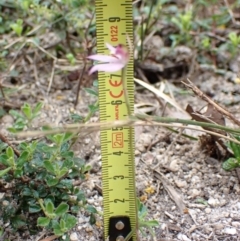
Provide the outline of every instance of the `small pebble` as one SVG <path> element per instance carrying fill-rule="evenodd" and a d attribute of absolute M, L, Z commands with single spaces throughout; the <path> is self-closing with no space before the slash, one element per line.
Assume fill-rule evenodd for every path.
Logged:
<path fill-rule="evenodd" d="M 214 224 L 214 228 L 217 230 L 222 230 L 224 227 L 224 225 L 220 223 L 219 223 L 215 225 Z"/>
<path fill-rule="evenodd" d="M 135 146 L 138 151 L 141 152 L 145 152 L 146 148 L 144 146 L 141 142 L 137 142 Z"/>
<path fill-rule="evenodd" d="M 240 228 L 240 222 L 234 221 L 231 223 L 233 227 Z"/>
<path fill-rule="evenodd" d="M 76 232 L 72 233 L 70 236 L 70 240 L 73 241 L 78 241 L 78 237 Z"/>
<path fill-rule="evenodd" d="M 175 148 L 177 151 L 181 149 L 181 147 L 178 143 Z"/>
<path fill-rule="evenodd" d="M 5 200 L 2 202 L 3 206 L 8 206 L 9 204 L 10 203 L 6 200 Z"/>
<path fill-rule="evenodd" d="M 205 211 L 205 213 L 210 214 L 211 213 L 211 209 L 210 208 L 206 208 Z"/>
<path fill-rule="evenodd" d="M 176 179 L 175 181 L 176 185 L 180 188 L 182 188 L 186 187 L 187 183 L 188 182 L 184 181 Z"/>
<path fill-rule="evenodd" d="M 223 193 L 226 195 L 228 195 L 230 190 L 228 189 L 230 188 L 223 188 Z"/>
<path fill-rule="evenodd" d="M 168 227 L 166 223 L 162 223 L 161 226 L 161 230 L 167 230 L 167 226 Z"/>
<path fill-rule="evenodd" d="M 79 225 L 80 223 L 84 223 L 85 222 L 84 218 L 80 217 L 78 220 Z"/>
<path fill-rule="evenodd" d="M 94 199 L 89 199 L 87 200 L 88 204 L 93 204 L 94 203 Z"/>
<path fill-rule="evenodd" d="M 190 196 L 192 197 L 190 198 L 196 198 L 194 197 L 200 196 L 201 192 L 201 190 L 197 189 L 193 189 L 189 191 L 188 194 Z"/>
<path fill-rule="evenodd" d="M 214 207 L 216 207 L 219 203 L 219 201 L 218 200 L 213 198 L 209 198 L 208 203 L 210 205 Z"/>
<path fill-rule="evenodd" d="M 171 162 L 169 166 L 169 169 L 173 172 L 177 172 L 179 169 L 179 165 L 177 164 L 178 162 L 176 159 L 172 161 Z"/>
<path fill-rule="evenodd" d="M 232 227 L 227 227 L 224 229 L 224 233 L 232 235 L 235 235 L 237 232 L 236 228 Z"/>
<path fill-rule="evenodd" d="M 204 229 L 204 231 L 208 234 L 209 234 L 214 230 L 209 226 L 205 226 Z"/>
<path fill-rule="evenodd" d="M 187 236 L 181 233 L 180 232 L 177 236 L 178 240 L 183 241 L 191 241 Z"/>
<path fill-rule="evenodd" d="M 92 232 L 93 231 L 93 227 L 90 225 L 89 224 L 86 228 L 87 233 L 88 232 Z"/>
<path fill-rule="evenodd" d="M 163 153 L 167 150 L 164 148 L 159 148 L 158 151 L 161 155 Z"/>

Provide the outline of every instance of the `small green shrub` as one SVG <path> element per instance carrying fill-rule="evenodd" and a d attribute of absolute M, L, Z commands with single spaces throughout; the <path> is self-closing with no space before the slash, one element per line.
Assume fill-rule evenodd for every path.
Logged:
<path fill-rule="evenodd" d="M 138 218 L 138 223 L 139 229 L 144 236 L 146 236 L 146 234 L 145 230 L 148 230 L 152 236 L 153 237 L 155 237 L 155 233 L 153 229 L 153 227 L 155 227 L 159 225 L 159 223 L 155 220 L 146 220 L 147 213 L 148 211 L 146 206 L 138 199 L 137 200 Z"/>
<path fill-rule="evenodd" d="M 231 157 L 224 162 L 222 166 L 224 170 L 229 171 L 230 171 L 238 167 L 240 167 L 240 145 L 236 144 L 238 143 L 232 142 L 230 140 L 229 144 L 229 148 L 233 151 L 234 157 Z M 240 137 L 239 136 L 235 136 L 235 138 L 239 141 L 240 141 Z"/>
<path fill-rule="evenodd" d="M 59 133 L 47 135 L 45 139 L 26 141 L 22 141 L 16 149 L 0 141 L 0 164 L 1 168 L 0 173 L 0 182 L 2 186 L 4 194 L 0 201 L 0 220 L 4 223 L 9 222 L 11 227 L 14 231 L 22 229 L 28 229 L 33 235 L 43 228 L 53 232 L 56 235 L 60 237 L 74 227 L 77 221 L 76 215 L 83 207 L 90 216 L 90 223 L 94 225 L 95 221 L 96 208 L 88 205 L 83 191 L 73 184 L 75 180 L 84 180 L 90 168 L 83 159 L 76 157 L 71 149 L 72 144 L 76 139 L 76 133 Z M 32 121 L 39 116 L 43 104 L 39 103 L 33 108 L 28 104 L 23 105 L 20 112 L 12 110 L 9 113 L 16 119 L 13 125 L 9 130 L 14 133 L 27 129 L 32 127 Z M 77 115 L 72 119 L 86 121 L 98 110 L 98 101 L 93 106 L 89 105 L 89 114 L 84 118 Z M 89 88 L 85 90 L 93 96 L 97 96 L 97 91 L 93 88 Z M 49 130 L 46 126 L 43 130 Z M 4 232 L 0 229 L 0 234 Z"/>

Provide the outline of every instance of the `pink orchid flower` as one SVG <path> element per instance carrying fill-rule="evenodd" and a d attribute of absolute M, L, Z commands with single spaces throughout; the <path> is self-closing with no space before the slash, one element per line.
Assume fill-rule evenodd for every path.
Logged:
<path fill-rule="evenodd" d="M 89 59 L 98 61 L 103 62 L 95 65 L 90 69 L 89 74 L 91 74 L 97 71 L 111 72 L 115 72 L 120 70 L 126 66 L 129 60 L 129 55 L 127 50 L 124 46 L 120 44 L 116 47 L 114 47 L 111 45 L 107 43 L 106 44 L 106 45 L 110 52 L 110 55 L 100 55 L 102 54 L 91 55 L 87 57 Z"/>

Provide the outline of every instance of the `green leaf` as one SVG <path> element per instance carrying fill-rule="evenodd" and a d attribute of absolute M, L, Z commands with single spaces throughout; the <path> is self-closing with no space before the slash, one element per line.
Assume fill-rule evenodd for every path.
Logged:
<path fill-rule="evenodd" d="M 67 172 L 68 174 L 68 169 L 65 167 L 61 169 L 57 176 L 58 178 L 59 179 L 65 175 Z"/>
<path fill-rule="evenodd" d="M 0 142 L 0 153 L 2 153 L 8 146 L 9 145 L 1 141 Z"/>
<path fill-rule="evenodd" d="M 32 195 L 34 198 L 35 199 L 39 199 L 39 195 L 38 191 L 34 190 L 32 190 Z"/>
<path fill-rule="evenodd" d="M 25 196 L 32 196 L 32 191 L 27 187 L 25 187 L 22 192 L 22 195 Z"/>
<path fill-rule="evenodd" d="M 62 219 L 60 221 L 60 227 L 63 232 L 66 232 L 67 230 L 65 221 Z"/>
<path fill-rule="evenodd" d="M 90 213 L 97 213 L 97 212 L 96 208 L 90 205 L 89 204 L 86 208 L 86 212 L 87 211 Z"/>
<path fill-rule="evenodd" d="M 21 169 L 16 169 L 14 172 L 14 176 L 15 178 L 19 178 L 23 176 L 23 170 Z"/>
<path fill-rule="evenodd" d="M 98 92 L 96 90 L 89 88 L 84 88 L 85 91 L 91 95 L 98 97 Z"/>
<path fill-rule="evenodd" d="M 74 213 L 78 213 L 80 211 L 80 207 L 76 205 L 71 207 L 71 212 Z"/>
<path fill-rule="evenodd" d="M 59 228 L 54 228 L 54 234 L 57 236 L 61 236 L 65 233 L 61 230 L 60 226 Z"/>
<path fill-rule="evenodd" d="M 230 171 L 240 166 L 240 160 L 238 160 L 234 158 L 229 158 L 229 159 L 224 162 L 223 161 L 222 168 L 226 171 Z"/>
<path fill-rule="evenodd" d="M 138 224 L 142 227 L 154 227 L 159 225 L 159 223 L 155 220 L 151 220 L 147 221 L 141 222 Z"/>
<path fill-rule="evenodd" d="M 46 217 L 39 217 L 37 220 L 37 225 L 39 226 L 46 227 L 50 222 L 50 218 Z"/>
<path fill-rule="evenodd" d="M 96 218 L 94 214 L 92 213 L 91 213 L 89 222 L 90 222 L 91 225 L 94 225 L 96 222 Z"/>
<path fill-rule="evenodd" d="M 54 177 L 48 177 L 47 180 L 47 185 L 50 187 L 57 185 L 59 181 L 60 180 Z"/>
<path fill-rule="evenodd" d="M 55 174 L 55 170 L 54 166 L 50 161 L 46 160 L 45 162 L 44 160 L 44 166 L 47 170 L 49 172 L 53 174 Z"/>
<path fill-rule="evenodd" d="M 85 119 L 84 118 L 84 117 L 81 116 L 77 114 L 71 114 L 71 119 L 75 122 L 73 123 L 80 122 Z"/>
<path fill-rule="evenodd" d="M 56 208 L 55 213 L 57 216 L 60 216 L 64 214 L 68 211 L 69 207 L 69 205 L 65 203 L 62 203 Z"/>
<path fill-rule="evenodd" d="M 24 119 L 23 115 L 19 113 L 19 112 L 14 110 L 10 110 L 9 113 L 11 115 L 16 119 Z"/>
<path fill-rule="evenodd" d="M 31 106 L 27 103 L 25 103 L 21 108 L 22 111 L 29 121 L 30 120 L 32 119 L 32 111 Z"/>
<path fill-rule="evenodd" d="M 11 220 L 11 223 L 14 228 L 18 229 L 23 227 L 27 224 L 26 223 L 23 217 L 24 216 L 19 215 L 14 216 Z"/>
<path fill-rule="evenodd" d="M 12 166 L 10 167 L 15 168 L 15 163 L 14 158 L 10 157 L 11 158 L 8 158 L 7 162 L 8 160 L 8 166 Z"/>
<path fill-rule="evenodd" d="M 46 146 L 46 145 L 42 147 L 42 149 L 44 152 L 51 153 L 51 154 L 59 149 L 58 148 L 55 144 L 55 146 Z"/>
<path fill-rule="evenodd" d="M 138 209 L 138 213 L 139 219 L 143 219 L 147 214 L 147 208 L 143 203 L 142 204 L 138 198 L 137 201 L 138 199 L 137 205 Z"/>
<path fill-rule="evenodd" d="M 83 7 L 86 3 L 86 1 L 84 0 L 73 0 L 72 2 L 71 0 L 72 7 L 73 9 L 78 8 L 79 8 Z"/>
<path fill-rule="evenodd" d="M 72 151 L 66 151 L 68 152 L 61 153 L 61 156 L 65 159 L 63 164 L 62 167 L 68 167 L 66 168 L 70 169 L 74 166 L 73 155 L 74 155 Z"/>
<path fill-rule="evenodd" d="M 27 151 L 23 151 L 20 156 L 17 160 L 17 166 L 18 168 L 22 168 L 25 162 L 29 161 L 28 160 L 29 153 Z"/>
<path fill-rule="evenodd" d="M 62 236 L 64 233 L 61 229 L 59 222 L 56 220 L 52 220 L 52 225 L 54 232 L 54 234 L 58 236 Z"/>
<path fill-rule="evenodd" d="M 53 141 L 59 146 L 61 144 L 62 144 L 64 138 L 64 134 L 55 134 L 53 137 Z"/>
<path fill-rule="evenodd" d="M 230 148 L 231 148 L 233 152 L 235 157 L 237 158 L 240 157 L 240 145 L 238 145 L 238 144 L 234 142 L 230 142 Z M 237 140 L 240 138 L 236 138 Z"/>
<path fill-rule="evenodd" d="M 37 190 L 39 197 L 43 198 L 46 197 L 49 191 L 46 187 L 45 185 L 39 185 L 37 189 Z"/>
<path fill-rule="evenodd" d="M 42 108 L 43 104 L 44 103 L 41 102 L 37 103 L 35 107 L 34 106 L 32 113 L 33 111 L 33 116 L 36 117 L 39 113 Z"/>
<path fill-rule="evenodd" d="M 198 198 L 197 197 L 196 202 L 207 206 L 208 204 L 208 202 L 202 198 Z"/>
<path fill-rule="evenodd" d="M 73 188 L 73 180 L 69 179 L 65 178 L 67 179 L 62 179 L 57 186 L 58 188 L 62 188 L 70 190 Z"/>
<path fill-rule="evenodd" d="M 23 28 L 23 20 L 22 19 L 18 19 L 16 23 L 11 24 L 10 26 L 19 37 L 21 36 Z"/>
<path fill-rule="evenodd" d="M 88 107 L 90 111 L 90 112 L 94 113 L 94 112 L 98 111 L 99 107 L 97 104 L 97 106 L 95 105 L 89 105 Z"/>
<path fill-rule="evenodd" d="M 72 215 L 68 214 L 64 214 L 62 218 L 63 218 L 66 224 L 67 229 L 69 230 L 73 228 L 76 224 L 77 223 L 77 219 Z"/>
<path fill-rule="evenodd" d="M 5 169 L 0 171 L 0 177 L 1 177 L 8 173 L 12 168 L 13 167 L 9 167 Z"/>
<path fill-rule="evenodd" d="M 79 201 L 83 201 L 83 203 L 86 199 L 84 192 L 81 190 L 77 190 L 75 193 L 76 197 L 77 195 L 77 200 Z"/>
<path fill-rule="evenodd" d="M 25 120 L 18 120 L 14 123 L 13 127 L 9 127 L 8 130 L 13 133 L 15 133 L 19 131 L 22 131 L 26 125 L 27 123 L 27 121 Z"/>
<path fill-rule="evenodd" d="M 7 157 L 10 158 L 14 158 L 14 153 L 13 149 L 9 146 L 6 151 Z"/>
<path fill-rule="evenodd" d="M 83 166 L 81 171 L 84 173 L 89 172 L 87 171 L 91 170 L 92 167 L 89 165 L 85 165 L 87 166 Z"/>
<path fill-rule="evenodd" d="M 36 204 L 31 204 L 29 207 L 29 212 L 32 213 L 36 213 L 41 211 L 41 206 Z"/>
<path fill-rule="evenodd" d="M 8 159 L 7 155 L 6 154 L 2 154 L 1 156 L 0 154 L 0 163 L 6 166 L 9 166 Z"/>
<path fill-rule="evenodd" d="M 73 138 L 73 136 L 77 135 L 73 133 L 67 133 L 69 132 L 65 133 L 65 135 L 63 137 L 63 142 L 66 142 Z"/>
<path fill-rule="evenodd" d="M 54 205 L 52 201 L 48 200 L 48 202 L 46 204 L 46 212 L 51 215 L 52 214 L 54 213 Z"/>

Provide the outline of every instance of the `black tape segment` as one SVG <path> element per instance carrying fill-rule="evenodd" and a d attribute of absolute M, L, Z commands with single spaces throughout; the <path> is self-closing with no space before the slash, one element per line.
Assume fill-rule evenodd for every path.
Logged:
<path fill-rule="evenodd" d="M 109 224 L 109 231 L 108 238 L 109 236 L 109 241 L 121 241 L 125 239 L 129 234 L 131 231 L 130 218 L 127 216 L 113 216 L 115 217 L 110 217 Z M 132 236 L 129 240 L 129 241 L 133 241 Z"/>

